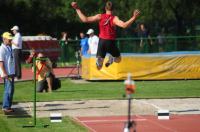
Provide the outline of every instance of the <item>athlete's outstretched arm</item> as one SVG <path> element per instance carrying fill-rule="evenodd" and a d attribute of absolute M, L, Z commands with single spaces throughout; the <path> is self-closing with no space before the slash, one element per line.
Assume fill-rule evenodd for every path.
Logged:
<path fill-rule="evenodd" d="M 129 20 L 125 22 L 121 20 L 116 16 L 113 21 L 114 24 L 122 28 L 126 28 L 130 26 L 136 19 L 139 15 L 140 13 L 140 11 L 138 10 L 134 10 L 133 15 Z"/>
<path fill-rule="evenodd" d="M 87 16 L 83 14 L 79 7 L 78 8 L 77 2 L 72 2 L 71 5 L 76 11 L 81 21 L 85 23 L 95 22 L 100 20 L 101 16 L 100 14 L 99 14 L 92 16 L 87 17 Z"/>

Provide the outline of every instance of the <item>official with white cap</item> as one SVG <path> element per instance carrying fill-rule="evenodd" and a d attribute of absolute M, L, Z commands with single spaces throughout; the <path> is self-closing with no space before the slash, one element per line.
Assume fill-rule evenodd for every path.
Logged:
<path fill-rule="evenodd" d="M 94 30 L 93 29 L 89 29 L 87 32 L 87 33 L 89 36 L 88 42 L 89 48 L 89 49 L 88 53 L 92 55 L 96 55 L 97 52 L 99 39 L 98 36 L 97 37 L 94 33 Z"/>
<path fill-rule="evenodd" d="M 19 31 L 19 27 L 15 25 L 15 27 L 14 25 L 11 29 L 12 33 L 13 31 L 14 37 L 12 41 L 12 47 L 14 55 L 15 63 L 15 75 L 17 79 L 21 79 L 21 65 L 22 49 L 22 37 Z"/>

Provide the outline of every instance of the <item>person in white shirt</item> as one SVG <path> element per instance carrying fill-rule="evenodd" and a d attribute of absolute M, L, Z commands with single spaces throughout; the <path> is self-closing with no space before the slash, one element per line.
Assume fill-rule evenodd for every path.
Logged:
<path fill-rule="evenodd" d="M 96 55 L 98 47 L 99 38 L 94 34 L 94 30 L 93 29 L 89 29 L 87 32 L 87 33 L 89 36 L 88 42 L 89 48 L 89 49 L 88 53 L 92 55 Z"/>
<path fill-rule="evenodd" d="M 12 47 L 14 54 L 15 64 L 15 68 L 16 72 L 15 70 L 15 75 L 17 79 L 21 79 L 21 65 L 22 49 L 22 37 L 19 31 L 19 27 L 17 26 L 13 26 L 11 29 L 12 33 L 13 31 L 14 37 L 12 41 Z"/>
<path fill-rule="evenodd" d="M 2 110 L 6 113 L 13 112 L 13 109 L 11 108 L 12 104 L 13 97 L 14 91 L 14 84 L 15 66 L 15 61 L 13 56 L 13 52 L 11 46 L 12 35 L 8 32 L 6 32 L 2 34 L 3 42 L 0 47 L 0 76 L 3 78 L 4 82 L 4 95 L 2 105 Z"/>

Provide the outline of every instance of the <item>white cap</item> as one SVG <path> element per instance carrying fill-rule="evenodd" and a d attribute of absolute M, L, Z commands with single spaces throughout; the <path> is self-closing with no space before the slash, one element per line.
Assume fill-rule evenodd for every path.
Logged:
<path fill-rule="evenodd" d="M 15 25 L 15 27 L 14 25 L 11 29 L 13 32 L 13 30 L 17 30 L 18 32 L 19 28 L 19 27 Z"/>
<path fill-rule="evenodd" d="M 89 29 L 87 32 L 88 35 L 92 34 L 93 32 L 94 34 L 94 30 L 93 29 Z"/>

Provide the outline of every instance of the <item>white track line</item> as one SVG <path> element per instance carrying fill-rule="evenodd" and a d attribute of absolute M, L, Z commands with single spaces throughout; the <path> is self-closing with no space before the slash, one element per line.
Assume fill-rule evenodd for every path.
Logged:
<path fill-rule="evenodd" d="M 85 123 L 97 123 L 112 122 L 124 122 L 128 120 L 123 119 L 125 120 L 116 120 L 118 119 L 114 120 L 82 120 L 82 121 L 75 117 L 72 117 L 78 122 L 79 122 L 88 129 L 93 132 L 98 132 L 92 128 Z M 139 117 L 143 118 L 141 119 L 134 119 L 134 121 L 144 121 L 148 120 L 140 116 L 136 116 Z"/>
<path fill-rule="evenodd" d="M 73 117 L 77 122 L 81 123 L 81 124 L 92 132 L 97 132 L 97 131 L 90 127 L 86 124 L 82 122 L 82 121 L 75 117 Z"/>
<path fill-rule="evenodd" d="M 167 130 L 169 130 L 169 132 L 177 132 L 177 131 L 172 129 L 168 127 L 166 127 L 163 125 L 161 125 L 161 124 L 151 120 L 147 120 L 150 122 L 158 126 Z"/>
<path fill-rule="evenodd" d="M 118 119 L 114 120 L 85 120 L 80 122 L 87 123 L 92 123 L 105 122 L 123 122 L 128 121 L 126 119 L 122 120 L 116 120 Z M 146 121 L 146 119 L 132 119 L 135 121 Z"/>
<path fill-rule="evenodd" d="M 163 109 L 162 108 L 154 104 L 150 103 L 146 102 L 148 101 L 140 100 L 136 100 L 138 101 L 148 105 L 150 105 L 159 110 L 159 109 Z"/>
<path fill-rule="evenodd" d="M 156 122 L 149 119 L 146 119 L 148 121 L 160 127 L 169 130 L 170 132 L 178 132 L 170 128 L 166 127 L 164 125 L 161 125 L 162 124 L 156 123 Z M 137 115 L 139 118 L 143 118 L 142 116 L 139 115 Z M 145 119 L 145 118 L 144 119 Z"/>

